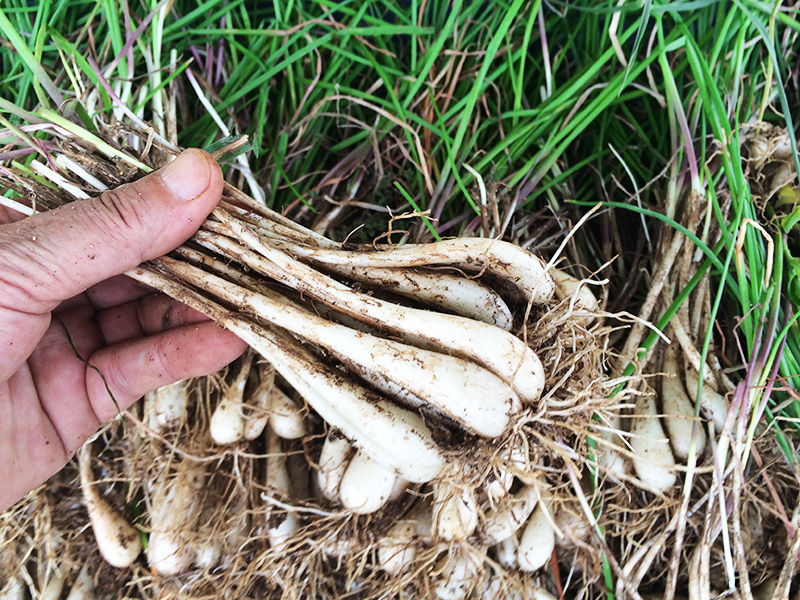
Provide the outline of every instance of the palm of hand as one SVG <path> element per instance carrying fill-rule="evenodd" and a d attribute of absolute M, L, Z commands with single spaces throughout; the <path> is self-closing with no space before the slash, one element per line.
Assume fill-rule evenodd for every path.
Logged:
<path fill-rule="evenodd" d="M 207 368 L 214 370 L 216 359 L 212 338 L 210 352 L 197 355 L 197 344 L 205 337 L 214 338 L 218 332 L 203 316 L 135 284 L 122 275 L 98 285 L 85 293 L 63 302 L 51 313 L 30 314 L 0 307 L 0 319 L 14 324 L 0 335 L 8 345 L 32 343 L 31 332 L 44 331 L 31 353 L 0 386 L 0 437 L 4 442 L 0 449 L 0 469 L 25 474 L 32 486 L 46 478 L 54 465 L 58 469 L 102 423 L 118 413 L 115 403 L 124 408 L 148 390 L 181 378 L 183 373 L 205 357 L 213 359 Z M 1 370 L 15 367 L 4 359 Z"/>

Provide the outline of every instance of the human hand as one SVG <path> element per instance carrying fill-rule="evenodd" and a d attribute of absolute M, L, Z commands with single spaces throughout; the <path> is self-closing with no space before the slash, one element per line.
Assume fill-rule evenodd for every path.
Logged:
<path fill-rule="evenodd" d="M 78 201 L 57 209 L 22 219 L 0 206 L 0 483 L 0 511 L 5 509 L 61 468 L 82 443 L 104 422 L 118 413 L 114 400 L 123 411 L 147 391 L 184 378 L 212 373 L 240 355 L 246 346 L 241 341 L 196 312 L 120 274 L 149 259 L 163 255 L 191 237 L 222 196 L 222 173 L 208 153 L 189 149 L 162 170 L 90 200 Z"/>

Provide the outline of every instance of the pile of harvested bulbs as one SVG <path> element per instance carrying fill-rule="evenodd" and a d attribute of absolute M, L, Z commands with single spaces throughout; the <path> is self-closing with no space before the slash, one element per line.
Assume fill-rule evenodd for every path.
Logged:
<path fill-rule="evenodd" d="M 592 511 L 616 460 L 608 438 L 627 393 L 610 394 L 616 383 L 606 380 L 608 332 L 588 285 L 513 244 L 493 239 L 455 239 L 423 245 L 361 246 L 334 242 L 263 206 L 228 183 L 221 203 L 193 238 L 170 255 L 140 266 L 128 275 L 199 310 L 246 341 L 252 349 L 221 374 L 157 389 L 98 433 L 67 468 L 0 518 L 2 598 L 180 597 L 275 598 L 539 598 L 592 596 L 602 583 L 601 563 L 621 572 L 601 533 L 604 515 Z M 168 161 L 177 149 L 148 131 L 128 127 L 105 131 L 105 142 L 62 121 L 52 131 L 48 165 L 34 160 L 40 180 L 4 169 L 1 183 L 19 194 L 18 208 L 50 209 L 131 180 Z M 148 149 L 143 163 L 120 150 L 134 142 Z"/>

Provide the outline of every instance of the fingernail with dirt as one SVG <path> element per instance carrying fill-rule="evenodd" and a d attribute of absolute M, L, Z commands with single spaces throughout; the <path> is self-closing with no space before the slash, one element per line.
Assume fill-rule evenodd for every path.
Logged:
<path fill-rule="evenodd" d="M 188 202 L 200 196 L 208 187 L 210 178 L 209 161 L 206 154 L 199 150 L 191 149 L 185 151 L 163 169 L 160 174 L 165 186 L 174 194 L 177 199 Z"/>

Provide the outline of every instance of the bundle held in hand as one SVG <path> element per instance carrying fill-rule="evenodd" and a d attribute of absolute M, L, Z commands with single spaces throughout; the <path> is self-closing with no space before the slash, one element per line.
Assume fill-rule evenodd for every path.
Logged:
<path fill-rule="evenodd" d="M 539 499 L 539 491 L 524 480 L 522 490 L 512 487 L 517 475 L 530 468 L 527 446 L 505 448 L 491 477 L 468 457 L 454 459 L 453 440 L 467 440 L 460 450 L 479 446 L 481 437 L 505 447 L 527 406 L 536 408 L 545 385 L 545 372 L 537 353 L 511 331 L 525 327 L 531 306 L 548 302 L 559 292 L 545 262 L 518 246 L 494 239 L 460 239 L 421 245 L 360 247 L 333 242 L 281 216 L 226 183 L 220 204 L 192 238 L 171 254 L 132 269 L 127 275 L 201 312 L 245 341 L 253 349 L 225 377 L 207 421 L 187 422 L 187 399 L 181 384 L 149 394 L 143 422 L 150 431 L 172 441 L 183 430 L 201 431 L 223 457 L 254 446 L 267 455 L 258 502 L 238 495 L 236 500 L 255 525 L 249 535 L 266 536 L 272 561 L 304 536 L 309 513 L 299 508 L 308 494 L 291 473 L 290 454 L 305 446 L 304 468 L 315 468 L 316 496 L 325 510 L 332 505 L 353 516 L 401 510 L 407 515 L 398 526 L 376 530 L 378 567 L 386 573 L 402 573 L 442 544 L 502 543 L 526 528 Z M 145 523 L 150 540 L 144 553 L 149 568 L 160 577 L 173 578 L 193 568 L 205 572 L 226 563 L 224 546 L 241 547 L 204 534 L 189 540 L 187 532 L 205 527 L 198 515 L 215 513 L 192 503 L 215 472 L 189 452 L 166 469 L 147 493 L 151 505 Z M 443 568 L 436 594 L 453 598 L 467 589 L 486 552 L 486 548 L 472 557 L 463 556 Z M 68 139 L 60 149 L 75 161 L 55 161 L 68 179 L 80 180 L 69 165 L 83 161 Z M 122 548 L 109 563 L 121 567 L 137 560 L 142 548 Z M 66 201 L 60 196 L 38 194 L 38 207 L 53 208 Z M 482 522 L 487 509 L 497 523 L 493 529 Z M 415 493 L 432 496 L 409 507 Z M 99 504 L 88 486 L 87 503 Z M 108 187 L 121 183 L 109 176 Z M 318 450 L 307 451 L 319 439 Z"/>
<path fill-rule="evenodd" d="M 445 461 L 428 425 L 431 420 L 484 437 L 501 436 L 524 405 L 538 401 L 544 385 L 544 372 L 537 355 L 521 340 L 506 330 L 512 324 L 506 302 L 498 292 L 470 278 L 467 273 L 489 272 L 511 302 L 542 302 L 552 295 L 555 286 L 541 259 L 515 246 L 498 240 L 464 239 L 410 247 L 389 247 L 383 250 L 347 250 L 265 208 L 228 185 L 220 205 L 191 241 L 169 256 L 141 266 L 130 275 L 194 307 L 238 335 L 263 356 L 324 420 L 339 430 L 372 460 L 411 482 L 426 482 L 439 475 Z M 449 265 L 454 269 L 443 275 L 443 289 L 453 294 L 443 302 L 440 295 L 413 291 L 439 275 L 425 267 Z M 355 289 L 364 285 L 375 287 L 374 295 Z"/>

